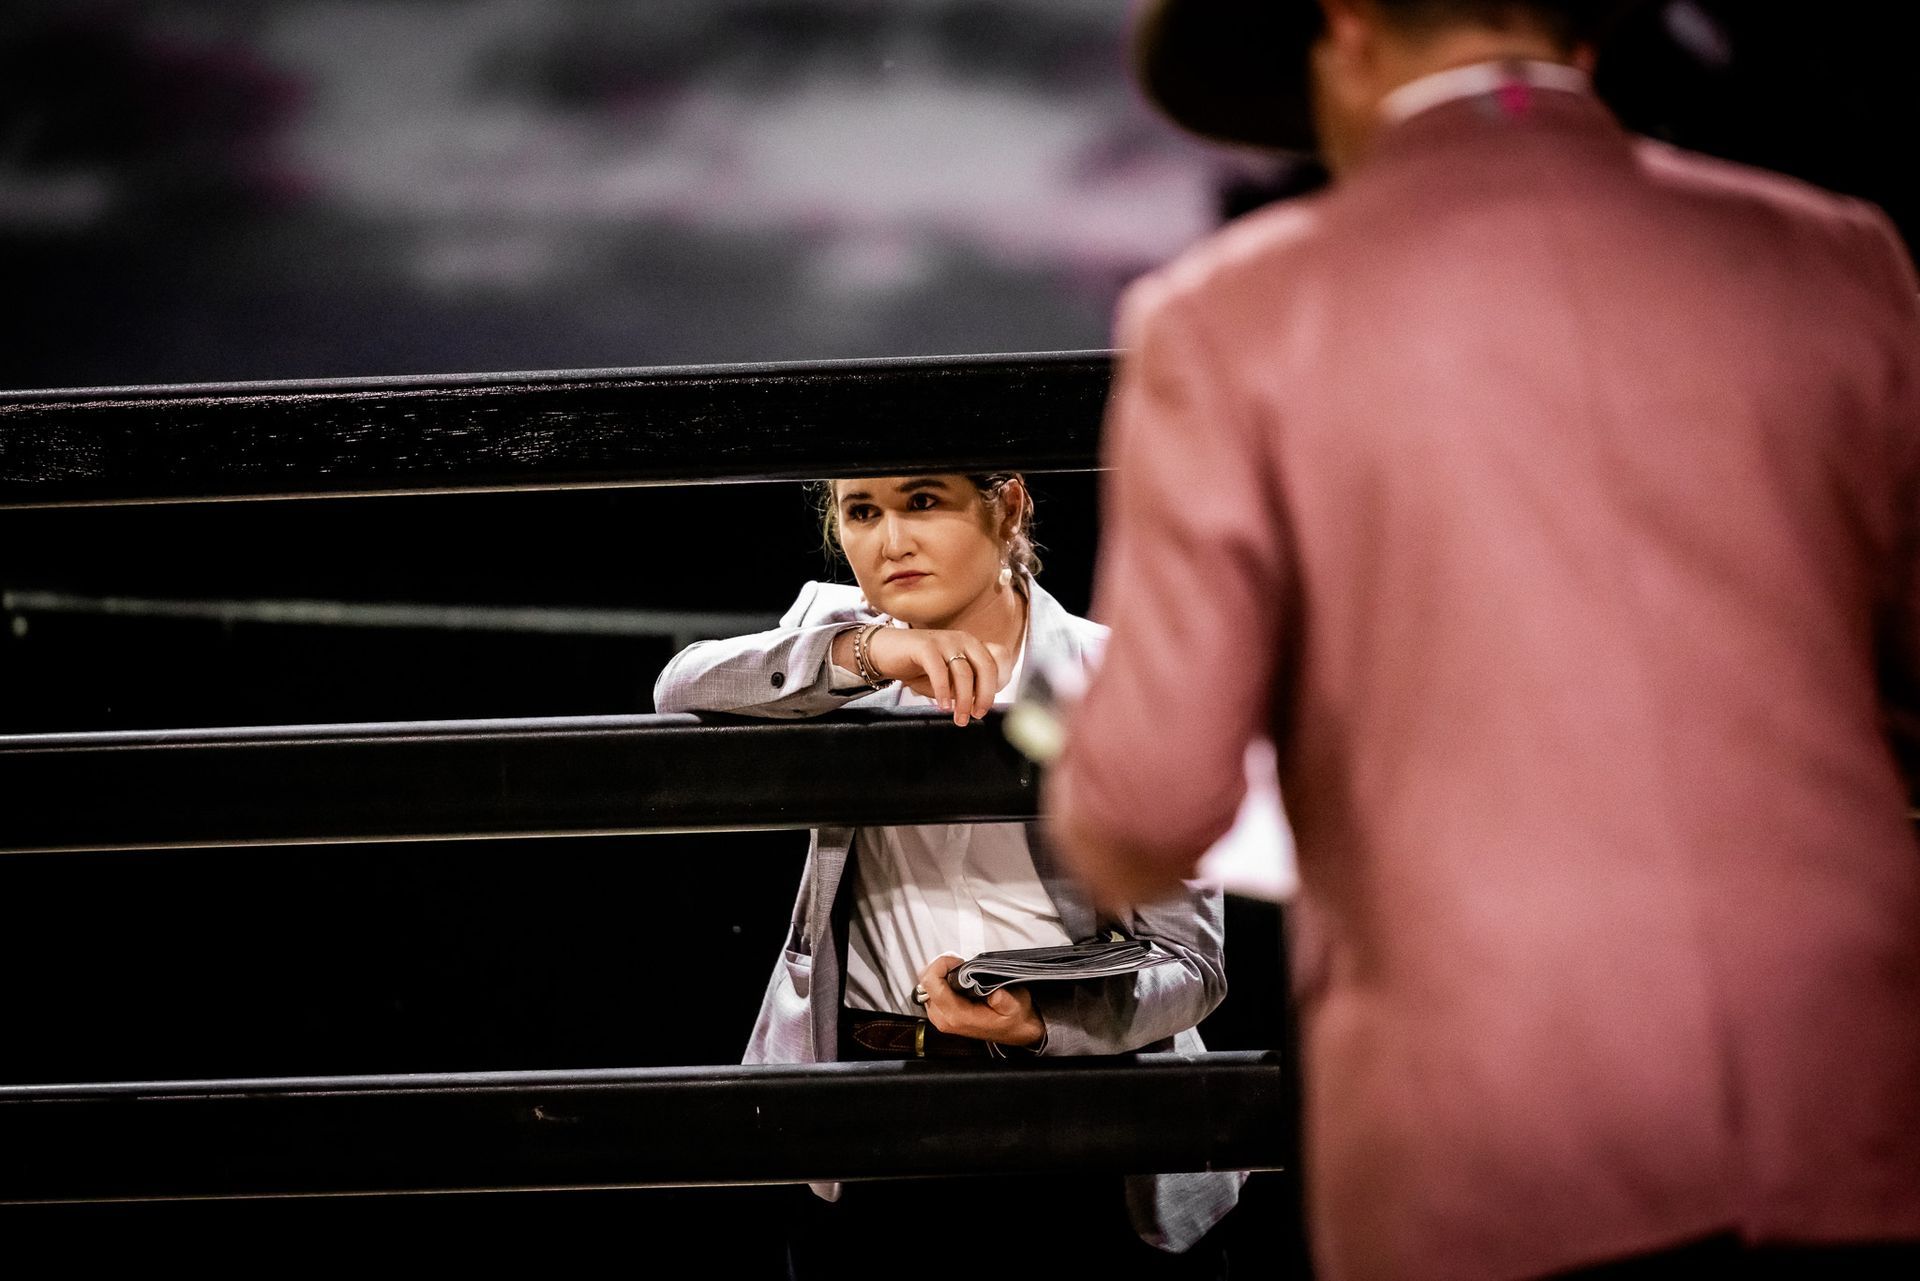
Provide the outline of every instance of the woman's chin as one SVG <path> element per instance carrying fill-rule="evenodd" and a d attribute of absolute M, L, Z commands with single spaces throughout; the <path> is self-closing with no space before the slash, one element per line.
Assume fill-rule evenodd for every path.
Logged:
<path fill-rule="evenodd" d="M 924 629 L 936 629 L 942 626 L 941 617 L 930 611 L 909 605 L 899 608 L 883 608 L 882 612 L 901 623 L 913 628 Z"/>
<path fill-rule="evenodd" d="M 943 628 L 952 615 L 952 611 L 943 607 L 945 602 L 931 599 L 931 594 L 921 589 L 916 591 L 882 593 L 882 599 L 873 603 L 877 608 L 892 618 L 911 627 L 926 629 Z"/>

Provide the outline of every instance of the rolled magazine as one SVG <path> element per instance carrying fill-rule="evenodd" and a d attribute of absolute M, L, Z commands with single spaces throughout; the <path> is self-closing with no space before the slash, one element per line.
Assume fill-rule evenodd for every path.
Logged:
<path fill-rule="evenodd" d="M 1174 956 L 1148 941 L 1131 939 L 1115 933 L 1105 939 L 1061 946 L 981 952 L 948 972 L 949 983 L 963 993 L 979 999 L 1004 986 L 1043 982 L 1086 981 L 1131 973 L 1171 961 Z"/>

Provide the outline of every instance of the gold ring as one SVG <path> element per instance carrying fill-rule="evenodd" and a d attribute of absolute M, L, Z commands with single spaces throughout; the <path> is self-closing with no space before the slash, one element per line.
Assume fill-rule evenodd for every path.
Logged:
<path fill-rule="evenodd" d="M 948 657 L 945 661 L 949 664 L 958 661 L 967 661 L 967 656 L 963 653 L 959 653 Z"/>

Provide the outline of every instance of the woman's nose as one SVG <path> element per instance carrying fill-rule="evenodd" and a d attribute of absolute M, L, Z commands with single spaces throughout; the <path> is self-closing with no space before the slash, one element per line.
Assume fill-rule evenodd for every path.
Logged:
<path fill-rule="evenodd" d="M 883 517 L 883 528 L 882 553 L 886 558 L 894 559 L 913 550 L 910 525 L 899 514 L 889 514 Z"/>

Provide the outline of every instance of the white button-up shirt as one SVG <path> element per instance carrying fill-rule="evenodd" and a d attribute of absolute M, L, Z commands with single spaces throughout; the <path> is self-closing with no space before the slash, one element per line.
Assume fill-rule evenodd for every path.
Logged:
<path fill-rule="evenodd" d="M 1071 942 L 1033 863 L 1023 823 L 996 823 L 861 828 L 854 843 L 854 897 L 849 920 L 844 1002 L 848 1007 L 913 1016 L 922 1012 L 911 996 L 921 970 L 944 951 L 968 958 L 981 951 L 1059 945 Z M 994 705 L 1012 704 L 1026 659 L 1025 637 L 1019 656 Z M 901 706 L 930 706 L 933 700 L 903 689 Z M 840 685 L 853 674 L 836 670 L 834 685 Z"/>

